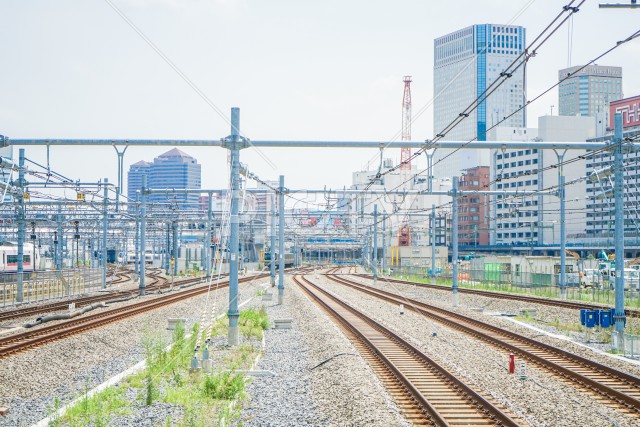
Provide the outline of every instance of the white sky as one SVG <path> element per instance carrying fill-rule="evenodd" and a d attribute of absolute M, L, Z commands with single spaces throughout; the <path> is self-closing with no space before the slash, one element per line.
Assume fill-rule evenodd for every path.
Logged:
<path fill-rule="evenodd" d="M 416 119 L 414 114 L 428 105 L 433 95 L 433 38 L 476 23 L 513 24 L 525 26 L 530 43 L 569 0 L 537 0 L 513 23 L 512 18 L 532 0 L 460 0 L 453 2 L 409 0 L 329 0 L 312 2 L 301 0 L 112 0 L 228 117 L 231 106 L 241 107 L 241 132 L 253 140 L 397 140 L 401 127 L 402 75 L 413 75 L 413 141 L 433 138 L 431 107 Z M 229 127 L 109 6 L 106 0 L 0 0 L 0 133 L 13 138 L 135 138 L 217 139 L 229 135 Z M 242 150 L 241 161 L 266 181 L 283 174 L 290 188 L 340 188 L 351 183 L 351 172 L 364 166 L 378 150 L 300 149 L 262 150 L 275 169 L 252 150 Z M 588 0 L 574 19 L 572 66 L 586 62 L 640 28 L 640 10 L 599 10 L 595 1 Z M 72 178 L 91 182 L 105 176 L 116 182 L 116 157 L 114 149 L 90 147 L 78 149 L 51 148 L 51 167 Z M 565 25 L 528 65 L 528 91 L 530 99 L 557 81 L 557 70 L 568 66 L 568 32 Z M 618 49 L 598 64 L 623 66 L 624 97 L 640 94 L 640 38 Z M 219 148 L 184 148 L 203 164 L 203 188 L 227 188 L 226 151 Z M 556 90 L 528 108 L 528 126 L 537 127 L 537 118 L 558 104 Z M 130 148 L 125 155 L 125 171 L 135 161 L 152 159 L 171 147 Z M 45 149 L 27 147 L 26 156 L 44 163 Z M 399 149 L 386 153 L 385 157 L 399 158 Z"/>

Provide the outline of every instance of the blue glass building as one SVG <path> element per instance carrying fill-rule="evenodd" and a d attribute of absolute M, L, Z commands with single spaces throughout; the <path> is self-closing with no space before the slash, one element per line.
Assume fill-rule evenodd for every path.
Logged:
<path fill-rule="evenodd" d="M 526 119 L 524 110 L 511 115 L 525 104 L 525 82 L 524 67 L 521 67 L 496 90 L 487 97 L 482 95 L 500 75 L 526 49 L 526 38 L 525 29 L 520 26 L 485 24 L 471 26 L 449 34 L 434 40 L 434 135 L 444 135 L 441 139 L 451 141 L 485 141 L 488 129 L 494 126 L 521 128 L 526 127 Z M 468 168 L 489 164 L 489 150 L 461 150 L 435 166 L 435 177 L 444 177 Z M 468 117 L 454 128 L 446 130 L 449 125 L 479 97 L 480 101 L 476 109 L 470 112 Z M 443 150 L 434 157 L 436 161 L 448 154 Z"/>
<path fill-rule="evenodd" d="M 185 188 L 196 189 L 201 189 L 201 166 L 196 159 L 177 148 L 173 149 L 155 158 L 152 164 L 142 161 L 131 165 L 128 175 L 128 196 L 135 201 L 135 192 L 141 188 L 142 173 L 147 173 L 147 181 L 150 189 L 181 189 Z M 168 208 L 173 207 L 180 209 L 198 209 L 198 194 L 186 194 L 151 194 L 148 199 L 151 202 L 159 202 L 166 203 Z"/>

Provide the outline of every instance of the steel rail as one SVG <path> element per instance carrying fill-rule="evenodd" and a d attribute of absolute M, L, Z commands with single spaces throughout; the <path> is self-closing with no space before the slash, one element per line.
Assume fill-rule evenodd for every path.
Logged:
<path fill-rule="evenodd" d="M 634 376 L 569 352 L 478 320 L 415 300 L 402 297 L 398 295 L 333 275 L 326 276 L 335 282 L 394 304 L 404 304 L 405 308 L 411 310 L 498 347 L 519 355 L 552 372 L 569 379 L 615 402 L 636 412 L 640 412 L 640 378 Z M 617 387 L 626 388 L 631 388 L 632 395 L 613 387 L 593 378 L 602 375 L 608 376 L 607 381 L 615 381 Z M 590 373 L 580 373 L 573 369 L 562 365 L 561 363 L 573 364 L 584 370 L 590 370 Z M 565 359 L 557 362 L 550 359 L 556 358 Z"/>
<path fill-rule="evenodd" d="M 299 286 L 359 339 L 364 342 L 365 346 L 376 356 L 407 390 L 430 419 L 433 424 L 439 426 L 462 425 L 487 425 L 518 426 L 518 424 L 506 414 L 447 370 L 395 333 L 347 304 L 343 301 L 301 276 L 294 276 L 293 280 Z M 447 386 L 450 395 L 444 405 L 429 401 L 428 386 L 422 387 L 409 378 L 412 373 L 405 373 L 401 367 L 397 366 L 397 361 L 416 360 L 425 372 L 418 375 L 423 382 L 430 370 L 437 379 L 438 386 Z M 476 413 L 473 421 L 469 415 L 463 416 L 456 410 L 452 410 L 451 405 L 457 400 L 474 409 Z M 369 334 L 347 317 L 354 317 L 373 329 L 378 333 Z M 387 347 L 388 343 L 393 343 L 393 348 L 382 349 L 383 344 Z M 417 364 L 411 364 L 414 370 Z M 388 341 L 383 343 L 382 338 Z M 405 361 L 405 366 L 410 365 Z M 399 357 L 398 351 L 402 352 Z"/>
<path fill-rule="evenodd" d="M 591 303 L 552 299 L 545 298 L 527 295 L 522 295 L 493 291 L 464 288 L 459 287 L 458 292 L 493 298 L 506 299 L 546 305 L 574 309 L 578 310 L 587 308 L 592 309 L 603 309 L 608 310 L 614 307 Z M 423 288 L 440 290 L 445 291 L 451 291 L 451 287 L 442 285 L 437 285 L 385 277 L 384 280 L 390 282 L 422 287 Z M 640 310 L 625 309 L 626 316 L 640 318 Z M 360 273 L 353 276 L 356 276 L 371 279 L 373 275 Z"/>
<path fill-rule="evenodd" d="M 29 331 L 0 338 L 0 359 L 54 341 L 89 330 L 148 311 L 194 297 L 209 291 L 209 286 L 202 286 L 171 294 L 166 294 L 157 298 L 94 314 L 77 318 L 61 323 Z M 245 282 L 266 277 L 266 274 L 243 277 L 239 282 Z M 191 283 L 202 279 L 195 278 L 174 283 L 174 285 Z M 228 282 L 220 285 L 219 289 L 228 286 Z"/>

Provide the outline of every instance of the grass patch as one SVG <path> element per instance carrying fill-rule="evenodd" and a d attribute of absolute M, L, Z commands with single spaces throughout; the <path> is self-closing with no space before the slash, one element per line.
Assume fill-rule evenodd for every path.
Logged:
<path fill-rule="evenodd" d="M 76 427 L 93 426 L 98 427 L 107 425 L 113 415 L 124 415 L 128 413 L 130 409 L 129 403 L 125 396 L 127 387 L 110 387 L 90 397 L 86 395 L 74 406 L 69 409 L 63 416 L 56 419 L 54 425 L 58 426 L 65 425 L 70 425 Z"/>
<path fill-rule="evenodd" d="M 258 351 L 251 343 L 231 348 L 209 349 L 215 361 L 216 370 L 208 374 L 199 370 L 195 371 L 190 370 L 197 337 L 205 333 L 195 324 L 189 337 L 183 325 L 177 325 L 172 337 L 172 345 L 167 348 L 167 341 L 148 331 L 143 341 L 146 359 L 146 369 L 128 377 L 118 386 L 111 387 L 89 398 L 87 394 L 89 388 L 87 383 L 85 394 L 86 398 L 82 399 L 63 416 L 52 421 L 51 426 L 96 427 L 107 426 L 113 416 L 122 415 L 159 402 L 177 406 L 182 410 L 182 415 L 173 415 L 172 419 L 163 420 L 160 425 L 190 427 L 237 424 L 240 419 L 240 407 L 229 403 L 234 400 L 241 401 L 246 397 L 247 378 L 236 370 L 250 368 Z M 262 331 L 270 326 L 266 312 L 264 308 L 244 310 L 240 316 L 240 327 L 245 338 L 262 337 Z M 211 337 L 226 334 L 226 319 L 221 319 L 212 326 Z M 127 399 L 126 394 L 131 388 L 137 395 L 137 399 Z M 224 351 L 223 356 L 216 351 Z"/>
<path fill-rule="evenodd" d="M 205 396 L 212 399 L 223 400 L 232 400 L 244 396 L 245 384 L 246 383 L 244 375 L 234 373 L 230 371 L 225 371 L 220 373 L 204 376 L 202 392 Z"/>
<path fill-rule="evenodd" d="M 239 321 L 240 332 L 242 333 L 244 337 L 248 339 L 254 337 L 262 340 L 263 332 L 270 326 L 265 307 L 262 307 L 258 310 L 252 308 L 241 311 Z"/>

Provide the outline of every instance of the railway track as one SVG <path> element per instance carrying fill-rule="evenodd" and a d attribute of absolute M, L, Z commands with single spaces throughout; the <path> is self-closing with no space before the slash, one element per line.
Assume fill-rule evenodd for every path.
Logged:
<path fill-rule="evenodd" d="M 405 340 L 375 321 L 319 287 L 302 276 L 294 276 L 293 281 L 336 319 L 390 392 L 409 420 L 415 425 L 454 426 L 518 426 L 519 423 L 455 376 Z"/>
<path fill-rule="evenodd" d="M 148 311 L 188 299 L 208 292 L 208 286 L 193 288 L 132 304 L 122 307 L 75 318 L 65 322 L 43 327 L 37 329 L 0 338 L 0 359 L 55 341 L 63 339 L 69 336 L 81 333 Z M 269 276 L 264 274 L 240 278 L 239 282 L 241 283 Z M 202 280 L 200 277 L 193 279 L 188 279 L 174 283 L 174 285 L 183 285 Z M 223 283 L 219 288 L 227 287 L 229 283 Z"/>
<path fill-rule="evenodd" d="M 502 350 L 513 353 L 548 371 L 574 386 L 577 385 L 595 398 L 611 405 L 624 412 L 638 416 L 640 412 L 640 378 L 634 376 L 569 352 L 460 314 L 368 286 L 343 277 L 327 275 L 332 281 L 396 305 L 403 304 L 405 308 L 442 323 L 449 327 L 463 332 Z"/>
<path fill-rule="evenodd" d="M 64 311 L 68 309 L 70 303 L 74 303 L 78 308 L 98 302 L 129 297 L 138 294 L 138 289 L 118 291 L 71 299 L 63 301 L 18 308 L 16 309 L 0 312 L 0 322 L 49 312 Z M 160 277 L 161 270 L 153 271 L 148 275 L 152 280 L 146 287 L 146 291 L 157 291 L 167 286 L 166 279 Z M 128 277 L 127 280 L 130 280 L 131 272 L 122 272 L 120 277 Z"/>
<path fill-rule="evenodd" d="M 567 301 L 526 295 L 522 295 L 492 291 L 465 288 L 459 287 L 457 292 L 493 298 L 519 301 L 579 310 L 580 309 L 609 309 L 613 306 L 609 306 L 585 302 Z M 451 292 L 451 288 L 447 286 L 422 283 L 392 278 L 385 277 L 380 279 L 389 282 L 421 287 L 424 288 Z M 640 318 L 640 310 L 625 309 L 625 312 L 628 317 Z M 355 274 L 355 276 L 371 279 L 373 276 L 369 274 Z"/>

